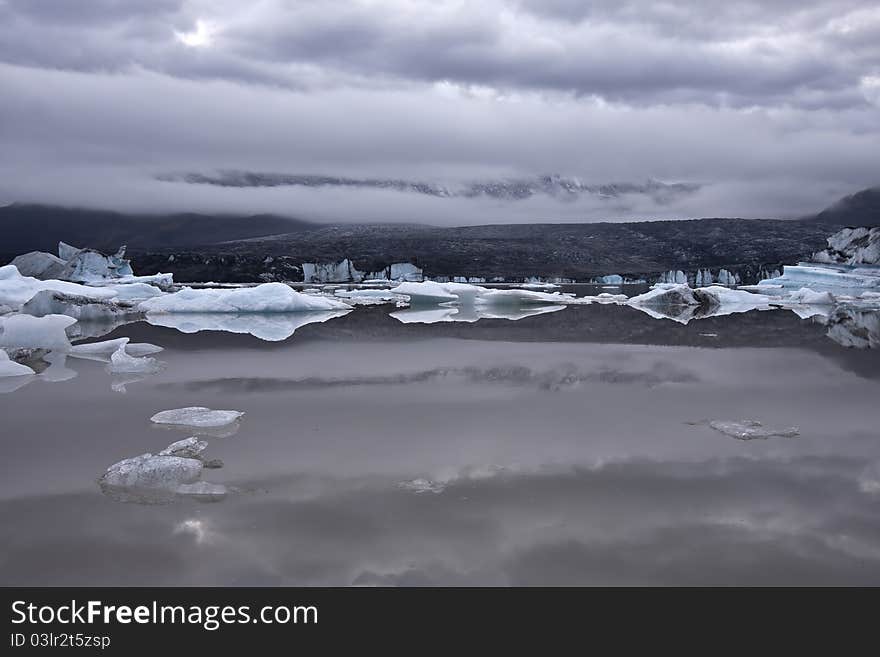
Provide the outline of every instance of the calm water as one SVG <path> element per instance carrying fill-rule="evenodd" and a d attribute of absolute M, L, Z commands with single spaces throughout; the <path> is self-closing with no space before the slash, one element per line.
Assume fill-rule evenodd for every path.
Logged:
<path fill-rule="evenodd" d="M 119 327 L 110 335 L 162 345 L 163 372 L 135 381 L 108 375 L 104 363 L 70 358 L 54 366 L 52 382 L 38 380 L 0 395 L 3 473 L 0 485 L 0 584 L 59 585 L 642 584 L 880 584 L 880 349 L 845 348 L 840 333 L 870 338 L 876 317 L 830 327 L 785 311 L 755 312 L 677 324 L 624 307 L 586 306 L 514 321 L 491 319 L 472 323 L 402 324 L 378 306 L 303 327 L 281 343 L 216 331 L 187 334 L 142 323 Z M 225 468 L 206 471 L 204 479 L 233 486 L 236 492 L 217 504 L 185 500 L 163 505 L 123 504 L 103 495 L 95 481 L 112 462 L 159 449 L 189 434 L 152 426 L 148 418 L 160 410 L 192 405 L 237 409 L 247 413 L 236 435 L 212 438 L 205 456 L 224 460 Z M 800 427 L 800 436 L 743 441 L 713 430 L 704 421 L 756 419 L 769 428 Z"/>

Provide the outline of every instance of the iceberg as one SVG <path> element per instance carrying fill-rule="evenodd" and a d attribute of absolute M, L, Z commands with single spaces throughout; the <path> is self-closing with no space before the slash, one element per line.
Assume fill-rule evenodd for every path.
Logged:
<path fill-rule="evenodd" d="M 815 291 L 829 291 L 839 295 L 850 294 L 855 295 L 859 294 L 866 288 L 880 288 L 880 267 L 832 264 L 800 263 L 796 266 L 785 265 L 781 276 L 760 281 L 756 287 L 761 290 L 770 286 L 780 286 L 784 289 L 799 289 L 803 287 L 807 287 Z"/>
<path fill-rule="evenodd" d="M 110 363 L 107 370 L 114 374 L 153 374 L 159 372 L 162 368 L 163 363 L 149 356 L 137 357 L 129 355 L 126 351 L 126 345 L 122 344 L 110 355 Z"/>
<path fill-rule="evenodd" d="M 596 283 L 604 285 L 622 285 L 624 282 L 624 278 L 620 275 L 615 274 L 609 275 L 602 276 L 596 279 Z"/>
<path fill-rule="evenodd" d="M 434 305 L 442 303 L 453 302 L 458 300 L 458 295 L 447 291 L 446 284 L 442 284 L 431 281 L 424 282 L 405 282 L 391 289 L 390 292 L 396 294 L 408 297 L 411 305 Z"/>
<path fill-rule="evenodd" d="M 112 354 L 120 348 L 125 345 L 126 353 L 131 356 L 144 356 L 160 352 L 164 348 L 148 343 L 130 343 L 130 338 L 125 337 L 108 340 L 74 345 L 69 349 L 69 356 L 108 362 Z"/>
<path fill-rule="evenodd" d="M 880 265 L 880 227 L 860 227 L 856 228 L 845 228 L 827 239 L 828 248 L 812 255 L 811 261 L 821 263 L 856 265 L 864 264 L 871 265 Z"/>
<path fill-rule="evenodd" d="M 38 317 L 51 314 L 63 314 L 84 321 L 111 322 L 139 312 L 133 304 L 127 303 L 119 303 L 114 300 L 102 300 L 84 296 L 68 294 L 54 290 L 40 290 L 22 306 L 20 312 L 29 314 Z"/>
<path fill-rule="evenodd" d="M 154 424 L 173 425 L 181 427 L 204 428 L 217 428 L 232 424 L 240 420 L 244 416 L 244 412 L 232 410 L 214 410 L 204 407 L 186 407 L 162 411 L 153 415 L 150 419 Z"/>
<path fill-rule="evenodd" d="M 261 340 L 273 342 L 282 341 L 293 335 L 295 331 L 303 326 L 314 323 L 321 323 L 347 314 L 352 309 L 348 305 L 345 310 L 313 312 L 251 314 L 215 313 L 147 314 L 146 321 L 152 325 L 172 328 L 184 333 L 196 333 L 202 331 L 220 331 L 241 334 L 249 334 Z"/>
<path fill-rule="evenodd" d="M 114 297 L 115 293 L 111 290 L 104 290 L 66 281 L 56 280 L 40 280 L 27 276 L 22 276 L 16 267 L 12 265 L 0 266 L 0 304 L 16 309 L 20 308 L 39 292 L 46 290 L 56 291 L 64 294 L 88 298 L 96 302 L 108 300 Z"/>
<path fill-rule="evenodd" d="M 33 277 L 41 280 L 50 279 L 58 279 L 64 270 L 66 262 L 60 258 L 52 254 L 38 251 L 34 251 L 15 257 L 10 264 L 16 268 L 22 276 Z"/>
<path fill-rule="evenodd" d="M 558 293 L 549 293 L 518 289 L 488 289 L 482 288 L 484 291 L 476 297 L 476 304 L 483 306 L 516 305 L 527 305 L 538 304 L 557 305 L 572 299 L 572 295 L 565 295 Z"/>
<path fill-rule="evenodd" d="M 5 350 L 0 349 L 0 378 L 7 377 L 15 377 L 26 376 L 35 374 L 34 370 L 27 366 L 11 360 Z"/>
<path fill-rule="evenodd" d="M 648 292 L 629 299 L 626 304 L 659 319 L 668 319 L 685 324 L 694 319 L 760 310 L 767 310 L 771 308 L 770 304 L 771 298 L 765 295 L 719 286 L 712 286 L 692 289 L 687 284 L 657 284 Z"/>
<path fill-rule="evenodd" d="M 297 292 L 287 285 L 274 282 L 261 284 L 254 287 L 227 289 L 199 289 L 185 288 L 181 291 L 146 300 L 139 304 L 140 310 L 149 314 L 160 313 L 278 313 L 349 310 L 351 306 L 335 299 L 304 294 Z"/>
<path fill-rule="evenodd" d="M 92 249 L 78 249 L 60 241 L 59 246 L 59 258 L 65 261 L 64 267 L 59 277 L 64 280 L 76 282 L 84 282 L 100 281 L 134 275 L 129 261 L 124 258 L 126 246 L 122 246 L 114 255 L 108 256 Z"/>
<path fill-rule="evenodd" d="M 67 352 L 72 347 L 65 329 L 76 323 L 76 319 L 63 315 L 48 315 L 40 317 L 35 317 L 28 315 L 7 315 L 0 318 L 0 348 L 30 348 L 53 349 Z"/>
<path fill-rule="evenodd" d="M 224 499 L 228 492 L 224 485 L 202 481 L 201 477 L 205 464 L 200 454 L 203 449 L 202 442 L 194 438 L 174 443 L 157 455 L 147 453 L 112 464 L 97 481 L 103 493 L 118 501 L 148 504 L 167 503 L 179 497 L 191 497 L 203 501 L 218 501 Z M 195 457 L 177 455 L 194 452 Z"/>
<path fill-rule="evenodd" d="M 379 289 L 364 289 L 361 288 L 349 290 L 343 289 L 336 290 L 335 295 L 345 300 L 345 302 L 351 305 L 382 305 L 390 303 L 398 304 L 404 300 L 403 296 L 395 294 L 387 290 Z"/>

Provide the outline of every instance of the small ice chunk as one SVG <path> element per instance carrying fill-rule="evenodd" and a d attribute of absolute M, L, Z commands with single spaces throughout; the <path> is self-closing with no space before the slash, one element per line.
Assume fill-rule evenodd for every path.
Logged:
<path fill-rule="evenodd" d="M 155 373 L 161 370 L 162 364 L 156 359 L 149 357 L 136 357 L 129 355 L 126 351 L 126 345 L 119 345 L 117 350 L 112 353 L 110 360 L 109 371 L 112 373 Z"/>
<path fill-rule="evenodd" d="M 153 455 L 148 453 L 120 461 L 110 466 L 100 480 L 101 485 L 126 488 L 155 488 L 173 491 L 180 485 L 197 482 L 202 472 L 204 464 L 198 459 L 167 455 Z"/>
<path fill-rule="evenodd" d="M 125 346 L 126 353 L 130 356 L 144 356 L 160 352 L 164 348 L 148 343 L 130 343 L 127 337 L 75 345 L 70 348 L 69 355 L 76 357 L 107 361 L 113 353 L 117 351 L 121 346 Z"/>
<path fill-rule="evenodd" d="M 6 352 L 2 349 L 0 349 L 0 377 L 12 377 L 32 375 L 35 373 L 34 370 L 27 366 L 11 360 Z"/>
<path fill-rule="evenodd" d="M 438 494 L 443 492 L 446 487 L 445 483 L 422 478 L 418 478 L 401 482 L 397 486 L 402 489 L 414 492 L 417 494 L 429 493 Z"/>
<path fill-rule="evenodd" d="M 713 429 L 728 436 L 741 440 L 767 439 L 773 437 L 797 437 L 800 430 L 796 427 L 790 427 L 782 429 L 764 428 L 761 422 L 754 420 L 730 421 L 724 421 L 712 420 L 707 424 Z"/>
<path fill-rule="evenodd" d="M 159 456 L 177 456 L 187 458 L 200 458 L 200 453 L 206 449 L 208 443 L 196 437 L 190 437 L 171 444 L 163 450 L 159 452 Z"/>
<path fill-rule="evenodd" d="M 206 428 L 222 427 L 234 423 L 244 416 L 244 412 L 233 410 L 214 410 L 204 407 L 187 407 L 162 411 L 154 415 L 150 418 L 152 422 L 157 424 L 187 426 L 189 427 Z"/>

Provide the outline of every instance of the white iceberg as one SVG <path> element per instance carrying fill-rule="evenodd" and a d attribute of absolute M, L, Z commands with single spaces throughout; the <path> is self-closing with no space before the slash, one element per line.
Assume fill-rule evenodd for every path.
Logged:
<path fill-rule="evenodd" d="M 347 314 L 352 309 L 347 305 L 345 310 L 311 312 L 250 314 L 213 313 L 147 314 L 146 321 L 153 325 L 176 329 L 181 332 L 190 334 L 202 331 L 220 331 L 241 334 L 248 334 L 265 341 L 282 341 L 293 335 L 295 331 L 303 326 L 314 323 L 321 323 Z"/>
<path fill-rule="evenodd" d="M 35 317 L 28 315 L 13 314 L 0 317 L 0 348 L 37 348 L 67 351 L 72 347 L 65 329 L 76 323 L 76 319 L 63 315 L 48 315 L 41 317 Z"/>
<path fill-rule="evenodd" d="M 128 337 L 114 339 L 82 344 L 75 344 L 69 350 L 69 356 L 108 362 L 112 354 L 117 351 L 120 347 L 125 346 L 126 353 L 131 356 L 144 356 L 160 352 L 164 348 L 148 343 L 131 343 Z"/>
<path fill-rule="evenodd" d="M 459 297 L 455 294 L 448 291 L 445 285 L 431 281 L 423 282 L 404 282 L 390 290 L 391 293 L 408 297 L 411 305 L 433 305 L 457 301 Z"/>
<path fill-rule="evenodd" d="M 51 290 L 65 294 L 83 297 L 96 301 L 108 300 L 114 297 L 115 293 L 111 290 L 96 288 L 60 280 L 39 280 L 35 278 L 21 275 L 16 267 L 12 265 L 0 266 L 0 304 L 16 309 L 21 307 L 40 291 Z"/>
<path fill-rule="evenodd" d="M 6 352 L 2 349 L 0 349 L 0 378 L 7 377 L 15 377 L 26 376 L 35 374 L 34 370 L 27 366 L 11 360 Z"/>
<path fill-rule="evenodd" d="M 352 307 L 338 300 L 299 293 L 287 285 L 280 283 L 265 283 L 254 287 L 231 289 L 199 289 L 185 288 L 181 291 L 150 299 L 140 303 L 139 308 L 148 314 L 161 313 L 278 313 L 348 310 Z"/>
<path fill-rule="evenodd" d="M 233 410 L 215 410 L 204 407 L 186 407 L 162 411 L 154 415 L 149 419 L 154 423 L 159 424 L 198 428 L 217 428 L 232 424 L 240 420 L 244 416 L 244 412 Z"/>
<path fill-rule="evenodd" d="M 110 363 L 108 369 L 112 374 L 151 374 L 159 372 L 162 368 L 162 362 L 148 356 L 141 357 L 137 357 L 130 355 L 126 352 L 126 345 L 122 344 L 110 355 Z"/>
<path fill-rule="evenodd" d="M 815 306 L 816 305 L 833 305 L 837 303 L 835 296 L 831 293 L 827 291 L 817 292 L 809 288 L 804 287 L 783 297 L 783 301 L 790 303 L 803 304 Z"/>
<path fill-rule="evenodd" d="M 880 265 L 880 227 L 859 227 L 857 228 L 844 228 L 827 239 L 828 248 L 814 254 L 811 259 L 815 262 L 826 263 L 835 263 L 853 265 L 866 264 Z"/>

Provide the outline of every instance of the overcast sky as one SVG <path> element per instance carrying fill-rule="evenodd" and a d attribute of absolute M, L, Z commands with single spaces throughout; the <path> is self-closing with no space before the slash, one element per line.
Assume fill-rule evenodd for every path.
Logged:
<path fill-rule="evenodd" d="M 445 223 L 735 216 L 796 216 L 820 209 L 838 196 L 880 183 L 880 7 L 875 0 L 645 2 L 630 0 L 485 0 L 477 1 L 369 0 L 0 0 L 0 202 L 34 201 L 131 210 L 271 211 L 321 220 L 383 220 Z M 411 192 L 302 187 L 232 188 L 167 180 L 170 173 L 212 174 L 219 170 L 380 177 L 448 183 L 559 174 L 591 183 L 661 181 L 702 183 L 699 191 L 662 202 L 640 193 L 609 200 L 586 194 L 571 202 L 540 194 L 525 201 L 428 197 Z"/>

